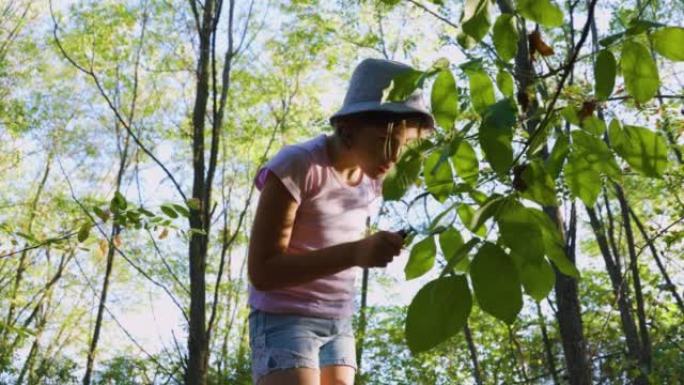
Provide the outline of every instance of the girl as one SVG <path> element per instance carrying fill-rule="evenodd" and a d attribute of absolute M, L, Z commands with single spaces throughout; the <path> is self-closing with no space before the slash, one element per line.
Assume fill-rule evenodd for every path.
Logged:
<path fill-rule="evenodd" d="M 353 73 L 343 106 L 330 120 L 336 132 L 329 136 L 324 134 L 302 143 L 284 147 L 256 174 L 255 183 L 261 193 L 252 230 L 248 253 L 250 342 L 254 383 L 260 385 L 352 385 L 356 368 L 355 343 L 352 327 L 355 267 L 385 267 L 401 250 L 404 238 L 398 233 L 382 231 L 363 238 L 366 220 L 370 213 L 370 205 L 381 193 L 382 178 L 397 160 L 403 146 L 434 127 L 434 120 L 423 104 L 420 93 L 415 93 L 404 102 L 381 103 L 383 92 L 395 76 L 412 69 L 404 64 L 386 60 L 368 59 L 360 63 Z"/>

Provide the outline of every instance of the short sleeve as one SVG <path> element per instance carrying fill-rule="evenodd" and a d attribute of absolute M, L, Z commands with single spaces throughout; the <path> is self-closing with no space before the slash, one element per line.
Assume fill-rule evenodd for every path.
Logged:
<path fill-rule="evenodd" d="M 286 146 L 281 149 L 271 160 L 258 171 L 254 181 L 255 185 L 260 191 L 263 189 L 269 171 L 278 178 L 286 188 L 295 200 L 299 204 L 310 188 L 310 176 L 311 162 L 309 153 L 305 150 L 295 146 Z"/>

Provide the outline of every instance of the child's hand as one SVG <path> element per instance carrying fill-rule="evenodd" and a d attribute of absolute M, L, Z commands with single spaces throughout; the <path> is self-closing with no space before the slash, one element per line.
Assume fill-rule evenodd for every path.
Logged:
<path fill-rule="evenodd" d="M 357 242 L 357 250 L 355 254 L 355 265 L 362 267 L 385 267 L 388 263 L 392 261 L 395 256 L 399 254 L 403 245 L 404 238 L 397 233 L 385 231 L 380 231 Z"/>

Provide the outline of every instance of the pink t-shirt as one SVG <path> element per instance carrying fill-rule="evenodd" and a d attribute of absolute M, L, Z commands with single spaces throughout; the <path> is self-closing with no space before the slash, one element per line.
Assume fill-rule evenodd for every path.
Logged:
<path fill-rule="evenodd" d="M 261 191 L 269 172 L 277 176 L 293 197 L 299 204 L 287 253 L 296 254 L 362 239 L 366 228 L 366 220 L 377 207 L 381 190 L 381 182 L 370 178 L 364 174 L 361 183 L 352 187 L 342 181 L 331 165 L 326 146 L 326 135 L 322 134 L 305 142 L 284 147 L 256 174 L 255 186 Z M 249 284 L 249 304 L 260 310 L 277 313 L 289 313 L 328 318 L 342 318 L 352 315 L 354 308 L 354 282 L 357 268 L 350 268 L 334 274 L 316 279 L 310 282 L 275 290 L 259 291 Z"/>

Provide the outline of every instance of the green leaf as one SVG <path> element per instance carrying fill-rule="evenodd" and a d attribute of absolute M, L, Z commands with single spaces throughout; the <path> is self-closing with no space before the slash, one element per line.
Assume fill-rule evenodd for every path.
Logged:
<path fill-rule="evenodd" d="M 536 22 L 547 27 L 557 27 L 563 25 L 563 11 L 550 0 L 517 0 L 517 10 L 525 18 Z"/>
<path fill-rule="evenodd" d="M 467 257 L 468 253 L 480 242 L 480 238 L 474 237 L 464 244 L 457 248 L 455 250 L 452 255 L 448 257 L 448 261 L 446 266 L 443 269 L 440 275 L 442 277 L 452 272 L 458 272 L 465 273 L 468 269 L 470 261 Z"/>
<path fill-rule="evenodd" d="M 495 100 L 493 85 L 490 79 L 486 73 L 482 68 L 471 68 L 466 69 L 466 73 L 469 77 L 469 81 L 471 101 L 474 108 L 480 115 L 484 114 L 487 109 L 490 105 L 494 104 Z"/>
<path fill-rule="evenodd" d="M 555 285 L 555 274 L 550 264 L 546 259 L 542 259 L 540 263 L 532 263 L 528 262 L 523 264 L 519 269 L 520 273 L 520 278 L 525 292 L 538 302 L 546 298 Z"/>
<path fill-rule="evenodd" d="M 106 223 L 108 220 L 110 216 L 110 214 L 109 213 L 104 211 L 98 207 L 94 205 L 93 209 L 94 213 L 101 219 L 103 223 Z"/>
<path fill-rule="evenodd" d="M 562 109 L 561 114 L 566 121 L 571 124 L 578 126 L 581 124 L 580 121 L 578 111 L 576 107 L 572 105 L 567 105 Z"/>
<path fill-rule="evenodd" d="M 420 152 L 412 148 L 404 152 L 395 166 L 387 174 L 383 181 L 383 199 L 388 201 L 401 199 L 407 190 L 416 180 L 420 172 L 422 159 Z"/>
<path fill-rule="evenodd" d="M 503 205 L 497 218 L 497 223 L 500 231 L 501 239 L 505 245 L 509 247 L 516 254 L 523 257 L 525 261 L 536 263 L 540 263 L 543 259 L 545 252 L 542 231 L 533 213 L 533 209 L 527 208 L 517 202 L 512 201 Z"/>
<path fill-rule="evenodd" d="M 569 140 L 567 135 L 560 133 L 549 156 L 545 162 L 545 167 L 552 179 L 555 180 L 559 175 L 566 157 L 569 151 Z"/>
<path fill-rule="evenodd" d="M 448 158 L 444 158 L 440 151 L 435 151 L 427 157 L 424 163 L 424 168 L 423 173 L 427 190 L 439 201 L 443 203 L 453 189 L 454 182 L 451 167 L 449 163 Z"/>
<path fill-rule="evenodd" d="M 457 210 L 458 215 L 465 227 L 472 232 L 480 236 L 484 236 L 486 229 L 482 226 L 477 227 L 479 228 L 474 228 L 470 225 L 473 223 L 473 219 L 475 214 L 475 210 L 471 207 L 467 205 L 463 204 L 458 207 Z"/>
<path fill-rule="evenodd" d="M 514 89 L 514 83 L 512 75 L 508 71 L 501 69 L 497 74 L 496 80 L 497 86 L 503 95 L 509 98 L 513 97 Z"/>
<path fill-rule="evenodd" d="M 118 191 L 116 191 L 110 203 L 110 210 L 113 212 L 117 212 L 125 210 L 127 206 L 127 203 L 125 197 Z"/>
<path fill-rule="evenodd" d="M 77 235 L 78 242 L 82 243 L 83 242 L 89 237 L 90 231 L 92 227 L 92 223 L 86 223 L 81 226 Z"/>
<path fill-rule="evenodd" d="M 465 139 L 460 139 L 456 146 L 456 150 L 451 158 L 452 161 L 457 174 L 467 183 L 474 187 L 477 183 L 479 172 L 479 163 L 475 152 L 471 145 Z"/>
<path fill-rule="evenodd" d="M 515 23 L 514 15 L 506 13 L 502 13 L 497 19 L 494 25 L 493 32 L 493 41 L 496 51 L 504 62 L 507 62 L 514 58 L 518 49 L 518 32 Z"/>
<path fill-rule="evenodd" d="M 469 224 L 465 224 L 467 228 L 471 229 L 471 230 L 480 228 L 488 219 L 493 217 L 497 215 L 501 209 L 501 206 L 507 202 L 506 198 L 499 195 L 494 195 L 473 214 Z"/>
<path fill-rule="evenodd" d="M 522 178 L 527 188 L 522 192 L 522 196 L 526 198 L 547 206 L 554 206 L 558 204 L 556 197 L 555 185 L 554 180 L 546 171 L 546 170 L 540 160 L 534 160 L 526 167 L 522 174 Z"/>
<path fill-rule="evenodd" d="M 481 309 L 508 324 L 512 324 L 522 307 L 522 293 L 517 270 L 511 258 L 499 247 L 489 242 L 485 242 L 473 259 L 470 268 L 470 274 L 476 299 Z"/>
<path fill-rule="evenodd" d="M 382 101 L 399 102 L 405 101 L 410 96 L 419 88 L 421 87 L 428 74 L 426 72 L 410 69 L 394 77 L 391 82 L 389 87 L 385 90 L 386 96 Z"/>
<path fill-rule="evenodd" d="M 428 236 L 413 246 L 410 255 L 409 260 L 404 270 L 406 279 L 410 280 L 421 276 L 428 272 L 434 265 L 436 251 L 436 247 L 433 236 Z"/>
<path fill-rule="evenodd" d="M 468 35 L 478 42 L 487 34 L 491 25 L 489 8 L 490 0 L 465 0 L 464 13 L 461 26 L 464 33 Z"/>
<path fill-rule="evenodd" d="M 592 115 L 585 118 L 581 121 L 581 127 L 586 131 L 592 134 L 597 137 L 601 136 L 605 133 L 606 129 L 606 125 L 603 120 L 595 116 Z"/>
<path fill-rule="evenodd" d="M 173 206 L 167 205 L 165 204 L 160 206 L 161 211 L 169 217 L 173 219 L 178 218 L 178 214 L 176 212 L 172 207 Z"/>
<path fill-rule="evenodd" d="M 606 100 L 611 95 L 615 82 L 617 64 L 614 55 L 608 50 L 602 50 L 598 54 L 594 68 L 595 84 L 595 93 L 598 100 Z"/>
<path fill-rule="evenodd" d="M 487 109 L 479 131 L 479 141 L 486 159 L 494 170 L 502 177 L 508 174 L 513 161 L 513 152 L 512 147 L 513 127 L 516 121 L 516 109 L 508 99 L 503 99 Z"/>
<path fill-rule="evenodd" d="M 564 170 L 565 180 L 571 192 L 572 196 L 580 198 L 587 206 L 592 207 L 596 200 L 600 192 L 601 184 L 600 173 L 594 169 L 590 163 L 581 155 L 574 151 L 569 154 Z"/>
<path fill-rule="evenodd" d="M 445 259 L 448 262 L 455 254 L 458 249 L 464 245 L 464 241 L 460 233 L 454 227 L 450 227 L 439 235 L 439 244 Z"/>
<path fill-rule="evenodd" d="M 460 29 L 456 36 L 456 39 L 459 45 L 465 49 L 469 49 L 473 48 L 476 44 L 477 43 L 474 38 L 473 38 L 462 31 Z"/>
<path fill-rule="evenodd" d="M 585 132 L 576 130 L 571 132 L 573 152 L 577 153 L 577 155 L 583 157 L 593 170 L 615 177 L 620 176 L 620 169 L 612 153 L 605 142 Z"/>
<path fill-rule="evenodd" d="M 661 55 L 673 61 L 684 61 L 684 28 L 680 27 L 666 27 L 655 32 L 652 36 L 655 50 Z"/>
<path fill-rule="evenodd" d="M 604 47 L 607 47 L 611 45 L 618 40 L 622 38 L 625 34 L 625 32 L 620 32 L 615 34 L 614 34 L 600 40 L 599 44 Z"/>
<path fill-rule="evenodd" d="M 472 298 L 465 276 L 448 276 L 431 281 L 421 288 L 411 302 L 408 308 L 405 329 L 405 334 L 408 346 L 413 353 L 426 351 L 438 345 L 463 329 L 472 308 Z"/>
<path fill-rule="evenodd" d="M 447 130 L 452 130 L 455 120 L 459 114 L 458 97 L 455 80 L 450 70 L 446 69 L 439 72 L 439 74 L 436 78 L 432 88 L 431 99 L 431 106 L 433 114 L 439 126 Z"/>
<path fill-rule="evenodd" d="M 186 206 L 187 204 L 188 208 L 195 210 L 200 210 L 201 206 L 201 202 L 199 198 L 191 198 L 186 201 Z"/>
<path fill-rule="evenodd" d="M 187 208 L 183 206 L 176 204 L 172 204 L 173 209 L 179 214 L 185 217 L 189 218 L 190 214 Z"/>
<path fill-rule="evenodd" d="M 642 103 L 648 101 L 656 94 L 660 83 L 657 67 L 648 50 L 644 45 L 633 40 L 628 40 L 623 43 L 623 47 L 621 59 L 621 67 L 627 93 L 635 98 L 635 102 Z"/>
<path fill-rule="evenodd" d="M 565 253 L 564 244 L 564 240 L 557 226 L 554 224 L 546 213 L 538 210 L 530 211 L 535 217 L 542 231 L 545 247 L 546 254 L 550 260 L 554 262 L 559 271 L 568 276 L 576 278 L 580 278 L 580 274 L 576 267 L 568 258 Z"/>
<path fill-rule="evenodd" d="M 611 142 L 617 153 L 622 158 L 632 167 L 646 176 L 660 178 L 668 165 L 667 150 L 667 146 L 663 137 L 643 127 L 626 125 L 623 130 L 618 125 L 611 124 L 610 129 L 610 134 Z"/>

